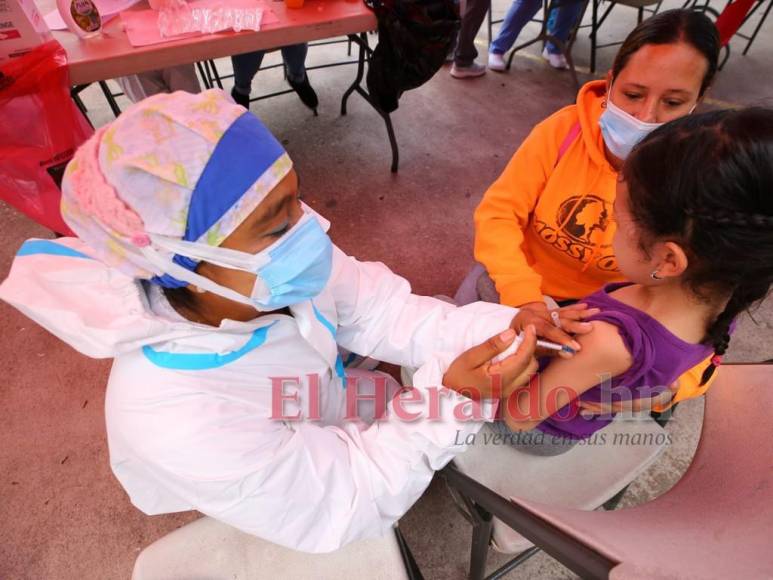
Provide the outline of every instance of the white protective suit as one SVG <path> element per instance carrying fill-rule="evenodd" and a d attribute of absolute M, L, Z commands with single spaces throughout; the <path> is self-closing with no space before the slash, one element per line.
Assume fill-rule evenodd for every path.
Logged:
<path fill-rule="evenodd" d="M 354 540 L 384 534 L 423 493 L 434 473 L 465 448 L 457 443 L 483 426 L 481 420 L 462 420 L 455 414 L 469 415 L 474 402 L 449 390 L 441 389 L 440 418 L 429 419 L 428 395 L 456 355 L 506 329 L 517 310 L 496 304 L 476 303 L 459 309 L 436 299 L 412 295 L 409 284 L 380 263 L 362 263 L 334 248 L 332 276 L 323 292 L 312 301 L 291 307 L 292 315 L 268 314 L 246 323 L 225 320 L 218 329 L 180 318 L 157 289 L 148 293 L 145 285 L 93 258 L 91 249 L 75 238 L 27 241 L 19 252 L 7 280 L 0 287 L 0 296 L 86 356 L 115 358 L 108 385 L 106 419 L 111 466 L 135 506 L 149 515 L 194 509 L 267 540 L 306 552 L 330 552 Z M 343 420 L 345 391 L 336 343 L 351 351 L 403 366 L 420 367 L 413 382 L 424 403 L 403 406 L 423 415 L 416 421 L 399 420 L 390 402 L 389 419 L 370 425 Z M 285 421 L 272 419 L 272 377 L 305 377 L 319 375 L 321 421 Z M 299 385 L 285 385 L 284 395 L 298 394 L 303 402 L 309 395 L 307 379 Z M 480 412 L 490 418 L 496 405 L 483 404 Z"/>

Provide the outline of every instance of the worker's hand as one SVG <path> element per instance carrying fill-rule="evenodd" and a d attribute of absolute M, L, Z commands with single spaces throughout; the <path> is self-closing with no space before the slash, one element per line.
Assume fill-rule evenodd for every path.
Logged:
<path fill-rule="evenodd" d="M 536 340 L 536 332 L 534 327 L 530 325 L 523 330 L 523 341 L 514 354 L 496 363 L 491 363 L 492 359 L 507 349 L 516 337 L 516 331 L 510 329 L 466 351 L 457 357 L 444 375 L 443 385 L 473 399 L 500 399 L 503 392 L 509 393 L 516 387 L 527 384 L 530 377 L 538 368 L 534 355 Z"/>
<path fill-rule="evenodd" d="M 518 313 L 511 322 L 511 327 L 519 332 L 528 325 L 534 325 L 537 335 L 550 341 L 570 347 L 576 351 L 580 350 L 580 344 L 572 338 L 572 334 L 585 334 L 591 332 L 593 327 L 591 323 L 583 322 L 583 320 L 600 312 L 599 308 L 588 308 L 587 304 L 577 303 L 552 311 L 548 309 L 544 302 L 533 302 L 522 305 Z M 553 351 L 539 352 L 540 357 L 544 354 L 553 355 L 558 354 Z M 572 355 L 562 351 L 559 355 L 568 359 Z M 557 316 L 550 315 L 554 312 Z M 556 317 L 558 321 L 558 327 L 556 323 Z"/>
<path fill-rule="evenodd" d="M 676 394 L 679 388 L 679 383 L 676 381 L 670 385 L 668 389 L 650 398 L 639 398 L 626 401 L 618 401 L 610 403 L 592 402 L 579 400 L 580 414 L 585 416 L 596 415 L 608 415 L 626 412 L 633 412 L 648 411 L 656 407 L 662 408 L 668 405 Z"/>

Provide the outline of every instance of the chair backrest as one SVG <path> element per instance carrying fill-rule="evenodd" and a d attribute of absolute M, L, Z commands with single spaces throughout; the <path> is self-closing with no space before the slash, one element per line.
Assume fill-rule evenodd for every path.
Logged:
<path fill-rule="evenodd" d="M 747 15 L 754 5 L 759 0 L 736 0 L 728 4 L 719 15 L 715 23 L 719 33 L 721 47 L 726 46 L 731 39 L 742 25 Z"/>
<path fill-rule="evenodd" d="M 563 509 L 514 499 L 517 508 L 525 509 L 538 523 L 552 528 L 556 542 L 536 543 L 572 568 L 582 569 L 583 562 L 574 562 L 566 543 L 618 565 L 613 567 L 609 577 L 641 578 L 670 577 L 721 578 L 760 578 L 773 576 L 773 551 L 770 546 L 773 518 L 773 424 L 768 415 L 773 407 L 773 365 L 725 365 L 707 397 L 704 427 L 696 455 L 685 476 L 666 494 L 644 505 L 612 512 L 587 512 Z"/>

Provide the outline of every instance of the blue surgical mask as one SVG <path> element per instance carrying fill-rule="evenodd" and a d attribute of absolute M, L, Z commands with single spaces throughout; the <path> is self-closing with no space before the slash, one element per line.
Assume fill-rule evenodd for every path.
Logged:
<path fill-rule="evenodd" d="M 663 123 L 646 123 L 635 118 L 615 105 L 607 95 L 606 107 L 599 120 L 603 138 L 608 149 L 613 155 L 622 160 L 626 159 L 635 145 L 645 138 L 650 133 Z"/>
<path fill-rule="evenodd" d="M 194 285 L 199 288 L 238 302 L 250 305 L 261 311 L 273 311 L 314 298 L 323 290 L 329 279 L 332 269 L 333 245 L 321 223 L 329 224 L 304 204 L 304 215 L 282 237 L 267 248 L 255 254 L 193 242 L 175 240 L 162 236 L 151 235 L 152 246 L 140 249 L 150 263 L 163 272 Z M 181 266 L 159 253 L 156 248 L 201 261 L 202 260 L 224 267 L 240 270 L 256 274 L 256 278 L 250 297 L 245 296 Z"/>
<path fill-rule="evenodd" d="M 257 269 L 257 276 L 251 296 L 252 303 L 260 310 L 275 310 L 313 298 L 323 290 L 330 276 L 332 265 L 333 246 L 331 241 L 314 216 L 306 214 L 292 229 L 273 245 L 259 254 L 268 257 L 268 262 Z"/>

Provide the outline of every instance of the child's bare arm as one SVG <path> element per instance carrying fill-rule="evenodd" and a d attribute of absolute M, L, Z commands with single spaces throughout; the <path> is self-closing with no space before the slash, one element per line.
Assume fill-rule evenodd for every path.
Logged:
<path fill-rule="evenodd" d="M 531 429 L 587 390 L 600 383 L 604 375 L 613 377 L 623 373 L 630 368 L 633 360 L 615 326 L 605 322 L 593 321 L 594 331 L 576 338 L 583 348 L 570 359 L 555 358 L 540 376 L 527 386 L 516 389 L 507 397 L 503 417 L 510 429 L 517 431 L 525 431 Z"/>

